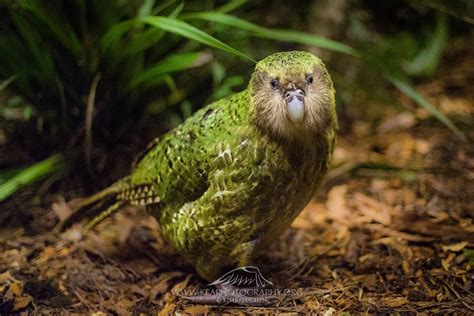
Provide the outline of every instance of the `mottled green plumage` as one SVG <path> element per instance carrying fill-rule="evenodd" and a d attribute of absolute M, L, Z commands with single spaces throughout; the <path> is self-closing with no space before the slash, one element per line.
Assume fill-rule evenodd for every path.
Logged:
<path fill-rule="evenodd" d="M 131 174 L 105 190 L 86 200 L 85 204 L 100 209 L 113 205 L 103 215 L 96 218 L 94 224 L 125 203 L 144 205 L 159 222 L 163 236 L 173 247 L 193 264 L 201 277 L 212 280 L 226 267 L 248 263 L 255 251 L 265 248 L 285 230 L 312 197 L 327 169 L 335 138 L 336 120 L 332 83 L 322 62 L 311 54 L 303 52 L 285 52 L 274 54 L 259 62 L 247 89 L 230 97 L 215 102 L 200 110 L 178 127 L 154 142 L 138 161 Z M 294 124 L 287 117 L 284 93 L 298 88 L 304 92 L 305 117 L 302 123 Z"/>

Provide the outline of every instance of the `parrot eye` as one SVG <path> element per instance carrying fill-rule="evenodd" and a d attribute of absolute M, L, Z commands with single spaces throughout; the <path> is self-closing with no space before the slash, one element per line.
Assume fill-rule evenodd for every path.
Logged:
<path fill-rule="evenodd" d="M 307 82 L 308 84 L 312 84 L 313 82 L 313 75 L 308 75 L 307 78 Z"/>
<path fill-rule="evenodd" d="M 279 86 L 279 81 L 276 79 L 272 79 L 270 82 L 271 85 L 273 89 L 277 89 Z"/>

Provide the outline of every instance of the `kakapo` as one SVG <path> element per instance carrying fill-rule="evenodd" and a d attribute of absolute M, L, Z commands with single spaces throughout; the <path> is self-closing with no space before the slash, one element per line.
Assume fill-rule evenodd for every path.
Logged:
<path fill-rule="evenodd" d="M 163 236 L 171 246 L 191 263 L 202 278 L 213 281 L 226 268 L 247 265 L 255 253 L 264 249 L 284 231 L 311 199 L 325 174 L 334 148 L 337 125 L 335 106 L 335 93 L 329 73 L 321 60 L 307 51 L 276 52 L 257 63 L 247 88 L 243 91 L 210 104 L 198 111 L 179 126 L 153 142 L 138 160 L 130 175 L 85 200 L 77 210 L 79 216 L 85 209 L 95 208 L 97 214 L 86 227 L 91 228 L 125 204 L 142 205 L 157 219 Z"/>

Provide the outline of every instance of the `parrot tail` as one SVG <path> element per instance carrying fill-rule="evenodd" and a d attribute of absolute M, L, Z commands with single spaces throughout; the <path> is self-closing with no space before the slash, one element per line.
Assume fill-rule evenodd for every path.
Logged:
<path fill-rule="evenodd" d="M 132 185 L 129 178 L 127 177 L 116 182 L 110 186 L 95 194 L 87 198 L 74 208 L 73 212 L 68 218 L 58 225 L 57 231 L 63 231 L 71 225 L 80 221 L 85 218 L 89 220 L 84 226 L 86 233 L 94 227 L 102 221 L 120 209 L 120 207 L 126 204 L 137 205 L 146 205 L 159 203 L 160 199 L 154 193 L 153 187 L 149 184 L 137 185 Z"/>

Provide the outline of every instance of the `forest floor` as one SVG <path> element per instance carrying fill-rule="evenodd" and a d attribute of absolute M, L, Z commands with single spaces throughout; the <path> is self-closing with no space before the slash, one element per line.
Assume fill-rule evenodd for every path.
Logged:
<path fill-rule="evenodd" d="M 208 312 L 268 314 L 295 312 L 331 315 L 342 312 L 355 313 L 474 313 L 474 145 L 474 129 L 468 127 L 474 116 L 474 55 L 455 59 L 456 67 L 444 67 L 436 78 L 419 85 L 418 89 L 461 127 L 470 141 L 464 142 L 408 99 L 393 92 L 405 107 L 380 106 L 375 110 L 368 106 L 353 104 L 355 114 L 340 120 L 341 130 L 333 161 L 333 166 L 316 198 L 267 252 L 254 261 L 263 276 L 273 283 L 273 289 L 295 290 L 272 296 L 268 306 L 250 306 L 230 304 L 223 306 L 198 304 L 178 295 L 179 290 L 201 288 L 206 286 L 187 265 L 166 246 L 160 237 L 156 222 L 139 210 L 129 208 L 102 223 L 87 236 L 81 236 L 79 228 L 75 227 L 62 234 L 54 233 L 52 227 L 68 211 L 68 205 L 59 199 L 52 207 L 32 210 L 32 221 L 19 226 L 3 226 L 0 235 L 0 316 L 15 313 L 59 313 L 152 314 L 204 314 Z M 378 119 L 368 121 L 367 116 L 379 111 Z"/>

